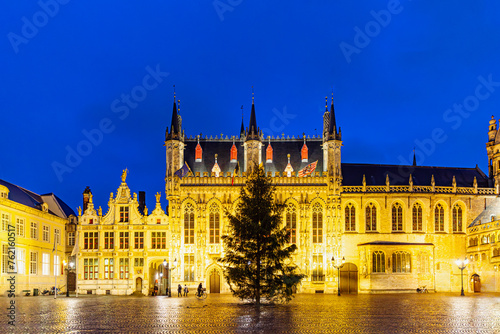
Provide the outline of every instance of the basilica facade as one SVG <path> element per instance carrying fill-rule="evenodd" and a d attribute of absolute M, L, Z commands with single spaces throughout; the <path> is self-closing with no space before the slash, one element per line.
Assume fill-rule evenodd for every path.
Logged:
<path fill-rule="evenodd" d="M 78 237 L 78 293 L 100 294 L 165 293 L 179 284 L 193 288 L 202 282 L 210 294 L 230 292 L 217 259 L 225 253 L 221 237 L 227 232 L 228 221 L 225 212 L 235 212 L 247 174 L 260 164 L 276 186 L 276 200 L 284 204 L 283 223 L 289 231 L 289 242 L 298 245 L 292 260 L 306 277 L 296 290 L 300 293 L 362 293 L 412 292 L 424 285 L 430 291 L 447 292 L 461 290 L 461 273 L 454 260 L 474 255 L 469 236 L 480 215 L 495 206 L 498 194 L 500 155 L 495 145 L 497 126 L 495 121 L 490 122 L 488 149 L 490 171 L 488 176 L 478 168 L 454 168 L 411 165 L 407 166 L 345 163 L 341 162 L 342 134 L 336 123 L 333 101 L 318 120 L 323 123 L 322 136 L 265 137 L 258 127 L 254 100 L 248 126 L 242 123 L 238 134 L 230 137 L 186 137 L 182 127 L 182 121 L 174 98 L 171 123 L 165 134 L 166 162 L 165 191 L 168 205 L 166 212 L 162 209 L 160 193 L 156 195 L 156 207 L 150 213 L 144 203 L 143 194 L 132 194 L 126 182 L 126 170 L 116 193 L 111 193 L 107 213 L 95 209 L 90 191 L 84 193 L 84 208 L 79 212 Z M 471 264 L 466 271 L 465 291 L 474 291 L 474 283 L 468 284 L 473 275 L 481 275 Z M 488 291 L 498 291 L 499 277 L 488 272 L 489 284 L 483 285 Z M 493 247 L 487 258 L 493 261 Z"/>

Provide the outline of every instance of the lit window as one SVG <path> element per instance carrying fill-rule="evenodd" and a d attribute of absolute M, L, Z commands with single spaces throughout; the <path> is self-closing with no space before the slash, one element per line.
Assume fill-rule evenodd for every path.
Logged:
<path fill-rule="evenodd" d="M 129 247 L 129 232 L 119 232 L 119 248 L 122 249 L 128 249 Z"/>
<path fill-rule="evenodd" d="M 314 254 L 313 257 L 313 263 L 312 278 L 311 276 L 312 281 L 324 281 L 323 268 L 323 255 L 321 254 Z"/>
<path fill-rule="evenodd" d="M 185 206 L 184 215 L 184 243 L 187 244 L 194 244 L 194 209 L 193 204 L 189 203 Z"/>
<path fill-rule="evenodd" d="M 120 277 L 118 278 L 123 279 L 128 279 L 129 277 L 129 259 L 127 258 L 120 258 L 119 261 Z"/>
<path fill-rule="evenodd" d="M 273 159 L 273 149 L 270 143 L 269 143 L 267 148 L 266 151 L 266 163 L 272 163 Z"/>
<path fill-rule="evenodd" d="M 38 260 L 38 253 L 36 252 L 30 252 L 30 273 L 31 275 L 35 275 L 37 274 Z"/>
<path fill-rule="evenodd" d="M 194 280 L 194 255 L 190 254 L 185 254 L 184 257 L 184 281 L 191 282 L 195 281 Z"/>
<path fill-rule="evenodd" d="M 220 218 L 219 207 L 217 204 L 213 203 L 210 207 L 209 222 L 209 242 L 212 244 L 218 244 L 220 241 Z"/>
<path fill-rule="evenodd" d="M 370 202 L 367 206 L 366 209 L 366 231 L 376 231 L 377 212 L 376 208 L 374 204 Z"/>
<path fill-rule="evenodd" d="M 87 280 L 91 280 L 98 279 L 98 259 L 96 258 L 85 258 L 84 261 L 84 279 Z"/>
<path fill-rule="evenodd" d="M 17 268 L 17 273 L 20 274 L 25 274 L 26 272 L 26 260 L 25 256 L 26 254 L 24 249 L 16 249 Z"/>
<path fill-rule="evenodd" d="M 18 238 L 19 236 L 24 237 L 25 233 L 25 224 L 24 219 L 22 219 L 18 218 L 17 220 L 16 218 L 16 224 L 17 234 Z"/>
<path fill-rule="evenodd" d="M 129 222 L 129 207 L 121 206 L 120 209 L 120 218 L 119 222 Z"/>
<path fill-rule="evenodd" d="M 236 162 L 237 160 L 237 149 L 234 143 L 233 144 L 231 148 L 230 155 L 230 162 Z"/>
<path fill-rule="evenodd" d="M 75 244 L 75 232 L 68 232 L 68 246 L 74 246 Z"/>
<path fill-rule="evenodd" d="M 98 249 L 98 232 L 84 232 L 84 249 Z"/>
<path fill-rule="evenodd" d="M 421 232 L 422 230 L 422 207 L 420 204 L 416 203 L 413 207 L 412 214 L 413 221 L 412 222 L 413 231 L 416 231 Z"/>
<path fill-rule="evenodd" d="M 38 226 L 36 222 L 31 222 L 30 225 L 30 235 L 31 239 L 38 239 Z"/>
<path fill-rule="evenodd" d="M 199 141 L 195 149 L 195 162 L 202 162 L 202 149 L 199 143 Z"/>
<path fill-rule="evenodd" d="M 59 245 L 60 245 L 60 229 L 54 229 L 55 241 L 56 244 Z"/>
<path fill-rule="evenodd" d="M 385 253 L 381 251 L 374 251 L 372 257 L 372 272 L 379 273 L 385 273 Z"/>
<path fill-rule="evenodd" d="M 42 275 L 49 275 L 50 273 L 50 254 L 46 253 L 43 253 L 42 256 Z"/>
<path fill-rule="evenodd" d="M 57 276 L 61 275 L 63 273 L 60 273 L 60 256 L 58 255 L 54 255 L 54 274 Z"/>
<path fill-rule="evenodd" d="M 444 209 L 442 205 L 441 204 L 437 204 L 435 208 L 435 232 L 444 232 Z"/>
<path fill-rule="evenodd" d="M 286 224 L 287 238 L 287 242 L 292 244 L 296 243 L 297 233 L 297 218 L 296 209 L 295 205 L 291 204 L 290 204 L 286 207 L 285 218 Z"/>
<path fill-rule="evenodd" d="M 355 220 L 355 207 L 351 204 L 353 203 L 348 203 L 345 208 L 345 231 L 349 231 L 352 232 L 356 231 Z"/>
<path fill-rule="evenodd" d="M 154 249 L 166 249 L 166 232 L 152 232 L 151 239 L 151 248 Z"/>
<path fill-rule="evenodd" d="M 144 265 L 144 258 L 134 258 L 134 267 L 143 267 Z"/>
<path fill-rule="evenodd" d="M 313 238 L 313 243 L 322 243 L 323 241 L 323 210 L 322 206 L 318 203 L 316 203 L 313 208 L 312 218 Z"/>
<path fill-rule="evenodd" d="M 3 212 L 1 216 L 2 224 L 2 229 L 3 231 L 7 231 L 8 230 L 9 220 L 10 218 L 8 214 L 3 214 Z"/>
<path fill-rule="evenodd" d="M 104 232 L 104 249 L 114 249 L 114 232 Z"/>
<path fill-rule="evenodd" d="M 411 258 L 410 253 L 407 252 L 397 251 L 392 254 L 392 272 L 395 273 L 411 273 Z"/>
<path fill-rule="evenodd" d="M 302 148 L 301 151 L 301 156 L 302 162 L 308 162 L 308 149 L 306 144 L 304 143 Z"/>
<path fill-rule="evenodd" d="M 144 247 L 144 232 L 134 232 L 134 248 L 137 249 L 143 249 Z"/>
<path fill-rule="evenodd" d="M 456 204 L 453 208 L 452 212 L 453 218 L 452 226 L 453 230 L 453 232 L 462 232 L 462 221 L 463 217 L 462 213 L 462 209 L 460 205 Z"/>
<path fill-rule="evenodd" d="M 42 228 L 42 240 L 46 242 L 47 242 L 51 241 L 48 239 L 50 239 L 49 234 L 49 226 L 44 225 Z"/>
<path fill-rule="evenodd" d="M 2 274 L 6 274 L 10 271 L 8 267 L 9 267 L 9 261 L 8 246 L 7 244 L 3 244 L 2 247 L 2 255 L 1 268 L 1 272 Z"/>
<path fill-rule="evenodd" d="M 104 279 L 113 279 L 114 277 L 114 262 L 113 258 L 104 258 Z"/>
<path fill-rule="evenodd" d="M 402 211 L 403 211 L 402 207 L 400 203 L 395 203 L 392 207 L 392 231 L 403 231 L 403 224 Z"/>

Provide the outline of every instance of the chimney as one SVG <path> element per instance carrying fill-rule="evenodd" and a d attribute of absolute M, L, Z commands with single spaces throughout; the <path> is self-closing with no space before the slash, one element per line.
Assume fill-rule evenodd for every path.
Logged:
<path fill-rule="evenodd" d="M 83 211 L 84 213 L 87 209 L 90 198 L 91 193 L 92 194 L 90 189 L 89 186 L 87 186 L 84 191 L 83 194 Z"/>
<path fill-rule="evenodd" d="M 139 207 L 138 207 L 140 212 L 143 213 L 146 205 L 145 204 L 145 191 L 139 191 Z"/>

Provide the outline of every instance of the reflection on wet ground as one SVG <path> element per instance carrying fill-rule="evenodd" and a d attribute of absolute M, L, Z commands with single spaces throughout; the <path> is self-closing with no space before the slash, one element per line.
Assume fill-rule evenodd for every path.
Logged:
<path fill-rule="evenodd" d="M 49 297 L 16 297 L 16 326 L 14 330 L 7 323 L 6 315 L 0 324 L 0 333 L 70 333 L 93 332 L 105 333 L 148 332 L 162 333 L 177 332 L 218 333 L 306 333 L 319 332 L 342 333 L 500 333 L 500 294 L 480 294 L 461 297 L 456 294 L 410 294 L 337 296 L 333 295 L 305 295 L 298 295 L 290 304 L 256 307 L 240 301 L 229 295 L 211 295 L 204 301 L 193 298 L 98 296 L 63 297 L 56 299 Z M 5 311 L 10 299 L 3 296 L 0 300 L 0 308 Z"/>

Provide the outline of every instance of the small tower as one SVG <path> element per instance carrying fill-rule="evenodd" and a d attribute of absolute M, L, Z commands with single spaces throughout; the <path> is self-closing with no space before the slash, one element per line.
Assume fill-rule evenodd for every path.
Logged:
<path fill-rule="evenodd" d="M 245 134 L 244 149 L 244 171 L 250 172 L 262 162 L 262 138 L 260 130 L 257 125 L 253 91 L 252 94 L 252 103 L 250 119 L 249 126 Z"/>
<path fill-rule="evenodd" d="M 333 96 L 332 92 L 332 97 L 330 110 L 328 114 L 328 129 L 325 134 L 323 140 L 323 153 L 324 171 L 328 171 L 329 183 L 329 193 L 332 195 L 340 195 L 342 177 L 341 172 L 341 148 L 342 144 L 340 127 L 337 132 Z"/>
<path fill-rule="evenodd" d="M 83 212 L 85 212 L 87 210 L 89 201 L 90 201 L 90 197 L 92 194 L 91 190 L 88 185 L 84 190 L 83 195 Z"/>
<path fill-rule="evenodd" d="M 166 191 L 167 199 L 171 195 L 175 194 L 178 179 L 174 174 L 177 170 L 181 168 L 184 162 L 184 137 L 181 126 L 181 119 L 178 113 L 175 92 L 175 85 L 174 88 L 174 98 L 172 115 L 170 129 L 167 127 L 165 138 L 166 156 L 166 174 L 165 178 L 166 186 Z"/>
<path fill-rule="evenodd" d="M 497 123 L 493 115 L 489 122 L 488 141 L 486 144 L 487 153 L 488 157 L 488 163 L 489 175 L 490 179 L 494 179 L 498 183 L 500 180 L 500 135 L 498 130 Z"/>

